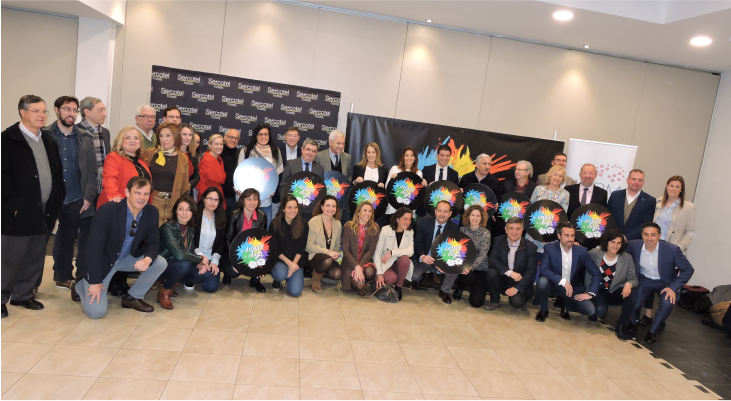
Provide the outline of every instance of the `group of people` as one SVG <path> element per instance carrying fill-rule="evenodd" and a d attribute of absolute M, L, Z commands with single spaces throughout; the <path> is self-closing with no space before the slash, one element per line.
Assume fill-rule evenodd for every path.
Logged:
<path fill-rule="evenodd" d="M 662 329 L 680 290 L 694 272 L 685 255 L 694 235 L 694 205 L 686 199 L 683 177 L 671 176 L 660 200 L 642 191 L 645 173 L 635 168 L 627 177 L 627 189 L 609 193 L 593 183 L 597 177 L 595 165 L 582 165 L 578 183 L 566 174 L 567 155 L 555 154 L 548 172 L 535 178 L 531 162 L 522 160 L 515 165 L 514 179 L 499 180 L 490 172 L 492 159 L 484 152 L 475 158 L 475 170 L 460 177 L 449 165 L 452 153 L 448 145 L 437 148 L 437 164 L 418 169 L 418 152 L 410 146 L 402 150 L 398 164 L 386 170 L 378 143 L 366 144 L 361 160 L 353 165 L 345 149 L 345 134 L 337 130 L 330 132 L 328 149 L 319 151 L 317 142 L 308 138 L 302 141 L 297 127 L 287 129 L 281 147 L 276 146 L 270 125 L 258 124 L 245 147 L 239 147 L 241 133 L 235 129 L 208 137 L 208 148 L 202 152 L 200 136 L 191 125 L 183 122 L 176 106 L 165 109 L 158 126 L 156 109 L 144 104 L 136 110 L 135 125 L 122 128 L 112 143 L 105 123 L 106 107 L 98 98 L 59 97 L 52 106 L 58 119 L 46 127 L 48 108 L 42 98 L 29 94 L 18 101 L 20 121 L 2 132 L 2 317 L 8 316 L 7 303 L 35 310 L 43 309 L 42 303 L 34 299 L 41 281 L 46 245 L 58 221 L 53 250 L 54 280 L 58 288 L 67 288 L 89 317 L 100 318 L 105 315 L 108 295 L 121 296 L 121 306 L 149 313 L 155 308 L 142 300 L 151 287 L 158 289 L 157 300 L 163 309 L 171 309 L 180 284 L 188 291 L 200 282 L 203 291 L 214 292 L 242 274 L 227 255 L 236 234 L 251 228 L 267 229 L 279 244 L 281 255 L 271 271 L 273 291 L 280 290 L 286 282 L 286 292 L 295 298 L 302 293 L 306 276 L 311 277 L 311 291 L 321 294 L 323 284 L 340 282 L 342 289 L 366 295 L 389 285 L 401 300 L 405 284 L 413 291 L 426 290 L 424 278 L 439 285 L 438 297 L 448 305 L 468 290 L 470 306 L 492 311 L 501 306 L 501 295 L 507 296 L 511 307 L 522 308 L 531 301 L 540 307 L 535 319 L 542 323 L 548 316 L 549 297 L 554 296 L 562 318 L 570 319 L 569 311 L 578 312 L 594 321 L 606 315 L 608 306 L 622 306 L 616 330 L 619 339 L 632 338 L 638 324 L 650 325 L 646 341 L 656 342 L 656 332 Z M 277 192 L 264 200 L 255 188 L 236 188 L 232 178 L 239 163 L 254 156 L 271 162 L 281 183 L 302 170 L 323 176 L 326 171 L 339 171 L 355 184 L 370 180 L 383 187 L 400 172 L 414 172 L 425 186 L 446 179 L 463 188 L 476 183 L 487 185 L 499 199 L 504 192 L 520 192 L 534 201 L 554 200 L 569 213 L 590 202 L 608 207 L 618 227 L 578 244 L 571 224 L 558 224 L 558 241 L 545 244 L 526 235 L 522 219 L 514 217 L 504 221 L 489 217 L 485 209 L 475 204 L 464 210 L 457 225 L 449 201 L 438 202 L 431 217 L 424 208 L 391 207 L 377 220 L 374 204 L 363 201 L 353 211 L 342 209 L 336 197 L 325 195 L 310 213 L 305 213 L 294 196 Z M 478 254 L 471 268 L 461 274 L 446 274 L 436 266 L 430 247 L 437 236 L 449 231 L 461 231 L 473 241 Z M 251 277 L 248 284 L 261 294 L 267 291 L 259 277 Z M 655 293 L 660 300 L 656 316 L 652 316 Z M 74 241 L 79 240 L 74 273 Z M 137 276 L 133 286 L 127 284 L 130 274 Z"/>

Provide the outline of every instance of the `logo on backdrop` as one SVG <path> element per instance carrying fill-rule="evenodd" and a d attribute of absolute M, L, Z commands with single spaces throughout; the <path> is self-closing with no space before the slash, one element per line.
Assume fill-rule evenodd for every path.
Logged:
<path fill-rule="evenodd" d="M 607 226 L 607 218 L 611 213 L 603 213 L 600 215 L 592 211 L 590 211 L 579 217 L 576 223 L 577 229 L 583 233 L 586 238 L 600 238 Z"/>
<path fill-rule="evenodd" d="M 265 111 L 268 109 L 273 109 L 274 105 L 273 103 L 267 102 L 262 102 L 254 100 L 251 101 L 251 106 L 256 108 L 259 110 Z"/>
<path fill-rule="evenodd" d="M 260 86 L 258 85 L 249 85 L 241 83 L 238 83 L 238 89 L 243 90 L 245 93 L 252 94 L 255 92 L 259 92 L 260 90 Z"/>
<path fill-rule="evenodd" d="M 181 90 L 176 90 L 168 89 L 163 87 L 162 89 L 161 87 L 160 93 L 167 96 L 168 98 L 172 98 L 176 99 L 176 98 L 184 96 L 185 91 Z"/>
<path fill-rule="evenodd" d="M 405 205 L 410 204 L 414 201 L 420 190 L 424 187 L 420 184 L 416 184 L 407 178 L 395 182 L 393 188 L 392 193 L 395 197 L 397 202 Z"/>
<path fill-rule="evenodd" d="M 208 78 L 208 84 L 218 89 L 222 89 L 230 87 L 230 81 L 220 80 L 216 80 L 212 78 Z"/>
<path fill-rule="evenodd" d="M 430 203 L 435 209 L 438 203 L 444 200 L 445 201 L 449 202 L 453 207 L 456 200 L 456 194 L 460 192 L 458 188 L 450 191 L 449 189 L 442 186 L 438 190 L 434 191 L 430 194 Z"/>
<path fill-rule="evenodd" d="M 280 98 L 281 98 L 285 96 L 289 96 L 289 90 L 279 89 L 277 89 L 270 87 L 267 88 L 267 93 L 270 94 L 275 97 Z"/>
<path fill-rule="evenodd" d="M 474 160 L 470 157 L 470 151 L 469 147 L 463 144 L 458 147 L 452 137 L 448 137 L 440 144 L 449 146 L 452 152 L 448 166 L 452 167 L 456 171 L 460 177 L 475 170 Z M 418 154 L 419 163 L 417 168 L 422 169 L 426 166 L 435 164 L 437 163 L 436 150 L 427 146 Z M 498 156 L 493 153 L 490 173 L 493 174 L 507 170 L 517 165 L 510 160 L 500 161 L 508 156 L 506 155 Z"/>
<path fill-rule="evenodd" d="M 156 81 L 161 81 L 164 79 L 169 79 L 170 77 L 170 73 L 166 72 L 159 72 L 153 71 L 152 74 L 152 79 Z"/>
<path fill-rule="evenodd" d="M 309 109 L 309 114 L 312 115 L 317 118 L 329 117 L 330 115 L 330 111 L 322 110 L 316 110 L 312 108 Z"/>
<path fill-rule="evenodd" d="M 335 196 L 338 201 L 340 200 L 344 193 L 346 188 L 350 186 L 349 184 L 345 183 L 341 183 L 334 177 L 329 180 L 325 182 L 327 189 L 327 194 L 330 195 Z"/>
<path fill-rule="evenodd" d="M 325 95 L 325 101 L 333 105 L 335 105 L 339 106 L 340 104 L 340 98 L 338 97 L 334 97 L 327 95 Z"/>
<path fill-rule="evenodd" d="M 303 101 L 310 102 L 318 99 L 319 95 L 314 93 L 307 93 L 299 91 L 296 92 L 296 97 L 297 97 L 303 100 Z"/>
<path fill-rule="evenodd" d="M 294 121 L 293 125 L 303 131 L 307 131 L 311 129 L 314 129 L 315 127 L 314 123 L 304 123 L 296 121 Z"/>
<path fill-rule="evenodd" d="M 261 240 L 251 237 L 247 237 L 247 240 L 242 243 L 237 249 L 236 253 L 238 257 L 238 263 L 246 265 L 252 270 L 265 265 L 269 254 L 269 245 L 268 243 L 272 236 L 264 236 Z"/>
<path fill-rule="evenodd" d="M 224 95 L 221 98 L 222 101 L 230 106 L 236 106 L 243 105 L 244 103 L 244 99 L 240 98 L 232 98 Z"/>
<path fill-rule="evenodd" d="M 620 189 L 620 186 L 626 181 L 627 174 L 624 168 L 616 164 L 611 165 L 607 164 L 601 164 L 596 166 L 597 172 L 597 182 L 601 178 L 604 182 L 606 186 L 605 189 L 609 192 Z M 616 185 L 615 189 L 611 188 Z M 601 183 L 597 183 L 598 186 Z"/>
<path fill-rule="evenodd" d="M 282 103 L 280 106 L 280 110 L 284 111 L 288 114 L 289 114 L 293 115 L 297 113 L 301 113 L 303 108 L 299 106 L 289 106 Z"/>
<path fill-rule="evenodd" d="M 180 110 L 181 114 L 186 116 L 190 116 L 193 114 L 197 114 L 198 112 L 198 108 L 196 107 L 185 107 L 177 105 L 175 106 Z"/>
<path fill-rule="evenodd" d="M 377 208 L 383 198 L 385 198 L 385 194 L 376 194 L 372 188 L 362 188 L 356 192 L 355 197 L 355 201 L 356 205 L 366 201 L 371 202 L 374 206 L 374 208 Z"/>
<path fill-rule="evenodd" d="M 168 107 L 167 103 L 150 103 L 150 106 L 154 108 L 158 112 L 163 110 L 167 108 Z"/>
<path fill-rule="evenodd" d="M 332 126 L 322 125 L 322 131 L 324 131 L 328 133 L 333 131 L 338 129 L 337 128 L 337 127 Z"/>
<path fill-rule="evenodd" d="M 489 209 L 487 208 L 495 209 L 496 205 L 492 203 L 487 201 L 485 194 L 479 191 L 473 189 L 468 191 L 464 195 L 464 211 L 468 208 L 473 205 L 478 205 L 486 211 Z"/>
<path fill-rule="evenodd" d="M 499 205 L 498 212 L 503 220 L 506 221 L 512 217 L 518 217 L 522 219 L 524 216 L 526 211 L 526 207 L 531 203 L 525 201 L 521 202 L 512 198 L 504 202 Z"/>
<path fill-rule="evenodd" d="M 256 122 L 258 119 L 258 117 L 253 115 L 244 115 L 237 113 L 235 115 L 235 119 L 244 123 L 248 124 L 252 122 Z"/>
<path fill-rule="evenodd" d="M 291 184 L 290 190 L 292 195 L 296 198 L 299 203 L 305 206 L 309 206 L 317 197 L 319 194 L 320 190 L 325 187 L 321 184 L 315 184 L 308 178 L 297 180 Z"/>
<path fill-rule="evenodd" d="M 197 132 L 202 133 L 200 132 L 210 131 L 212 128 L 213 127 L 209 124 L 200 124 L 192 122 L 190 124 Z"/>
<path fill-rule="evenodd" d="M 269 124 L 274 127 L 277 127 L 286 126 L 286 120 L 282 119 L 274 119 L 267 117 L 265 117 L 264 122 Z"/>
<path fill-rule="evenodd" d="M 220 120 L 221 118 L 225 118 L 228 116 L 228 112 L 217 111 L 208 109 L 207 108 L 204 115 L 209 116 L 214 119 Z"/>
<path fill-rule="evenodd" d="M 463 264 L 467 251 L 467 244 L 470 240 L 466 238 L 458 241 L 458 240 L 452 238 L 448 238 L 437 246 L 437 253 L 440 260 L 444 262 L 449 266 L 460 266 Z"/>
<path fill-rule="evenodd" d="M 192 92 L 191 98 L 196 99 L 200 102 L 204 102 L 213 101 L 216 97 L 212 94 L 206 94 L 194 92 Z"/>
<path fill-rule="evenodd" d="M 177 76 L 177 80 L 182 82 L 187 85 L 191 85 L 198 84 L 201 82 L 201 78 L 198 76 L 187 76 L 182 74 L 178 74 Z"/>
<path fill-rule="evenodd" d="M 531 214 L 530 219 L 531 227 L 539 232 L 541 235 L 554 233 L 559 221 L 559 213 L 564 210 L 559 208 L 551 210 L 545 207 L 542 207 Z"/>

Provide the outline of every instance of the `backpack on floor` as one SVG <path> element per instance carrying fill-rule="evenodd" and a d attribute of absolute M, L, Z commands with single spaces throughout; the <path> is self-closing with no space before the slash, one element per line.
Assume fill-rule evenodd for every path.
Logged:
<path fill-rule="evenodd" d="M 370 285 L 372 294 L 365 298 L 369 298 L 375 295 L 378 299 L 384 302 L 391 303 L 399 303 L 398 296 L 394 287 L 389 285 L 385 285 L 379 289 L 376 289 L 376 284 L 374 279 Z"/>
<path fill-rule="evenodd" d="M 713 305 L 708 295 L 710 291 L 704 287 L 700 286 L 690 286 L 686 285 L 679 291 L 679 295 L 678 305 L 683 308 L 687 309 L 699 314 L 706 314 Z"/>

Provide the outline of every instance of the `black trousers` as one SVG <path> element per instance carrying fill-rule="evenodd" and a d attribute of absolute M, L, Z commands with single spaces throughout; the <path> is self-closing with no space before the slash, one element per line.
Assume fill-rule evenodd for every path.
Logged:
<path fill-rule="evenodd" d="M 622 289 L 618 288 L 613 292 L 611 292 L 602 285 L 600 289 L 592 301 L 595 307 L 595 313 L 596 317 L 601 317 L 607 314 L 608 306 L 621 306 L 621 313 L 617 324 L 625 324 L 629 323 L 637 303 L 638 292 L 638 288 L 633 288 L 630 295 L 626 298 L 622 298 Z"/>
<path fill-rule="evenodd" d="M 87 245 L 91 227 L 93 216 L 89 216 L 81 219 L 79 223 L 78 236 L 78 247 L 77 258 L 76 262 L 77 272 L 80 270 L 87 271 L 81 267 L 86 263 L 88 253 L 87 249 Z M 98 194 L 90 207 L 96 209 L 98 198 Z"/>
<path fill-rule="evenodd" d="M 61 206 L 58 217 L 58 228 L 54 239 L 53 254 L 54 263 L 53 268 L 55 281 L 66 281 L 74 279 L 73 270 L 73 264 L 74 244 L 78 235 L 80 224 L 80 212 L 83 205 L 83 198 Z"/>
<path fill-rule="evenodd" d="M 516 286 L 516 281 L 512 278 L 500 273 L 497 269 L 489 268 L 487 272 L 487 285 L 491 303 L 496 303 L 500 302 L 501 294 L 505 293 L 505 291 Z M 510 305 L 516 308 L 520 308 L 524 307 L 528 300 L 532 298 L 533 287 L 532 285 L 526 290 L 526 294 L 519 292 L 512 296 L 509 296 L 509 301 Z"/>
<path fill-rule="evenodd" d="M 31 236 L 15 236 L 1 235 L 1 253 L 1 263 L 2 304 L 5 305 L 12 296 L 13 300 L 20 301 L 29 299 L 36 284 L 40 282 L 44 268 L 45 254 L 48 238 L 46 234 Z"/>

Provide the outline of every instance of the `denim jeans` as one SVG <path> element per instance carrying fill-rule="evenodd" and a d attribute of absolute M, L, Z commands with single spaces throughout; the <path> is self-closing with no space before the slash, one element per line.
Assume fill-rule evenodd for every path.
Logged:
<path fill-rule="evenodd" d="M 296 297 L 300 296 L 303 290 L 304 284 L 304 272 L 302 268 L 296 270 L 288 279 L 287 277 L 289 270 L 288 266 L 279 260 L 275 265 L 270 273 L 273 279 L 281 282 L 286 280 L 287 286 L 287 291 L 291 296 Z"/>
<path fill-rule="evenodd" d="M 555 284 L 545 277 L 540 277 L 536 286 L 536 296 L 540 303 L 540 311 L 548 311 L 548 301 L 550 293 L 555 293 L 557 297 L 562 297 L 567 310 L 581 313 L 582 315 L 591 316 L 595 314 L 595 308 L 592 299 L 580 301 L 576 301 L 573 297 L 579 294 L 575 290 L 571 297 L 567 297 L 565 287 Z"/>
<path fill-rule="evenodd" d="M 209 293 L 217 292 L 219 285 L 219 274 L 213 274 L 210 270 L 200 275 L 196 263 L 184 260 L 169 259 L 166 271 L 159 277 L 166 282 L 162 286 L 167 289 L 172 289 L 177 283 L 190 284 L 202 283 L 203 290 Z"/>

